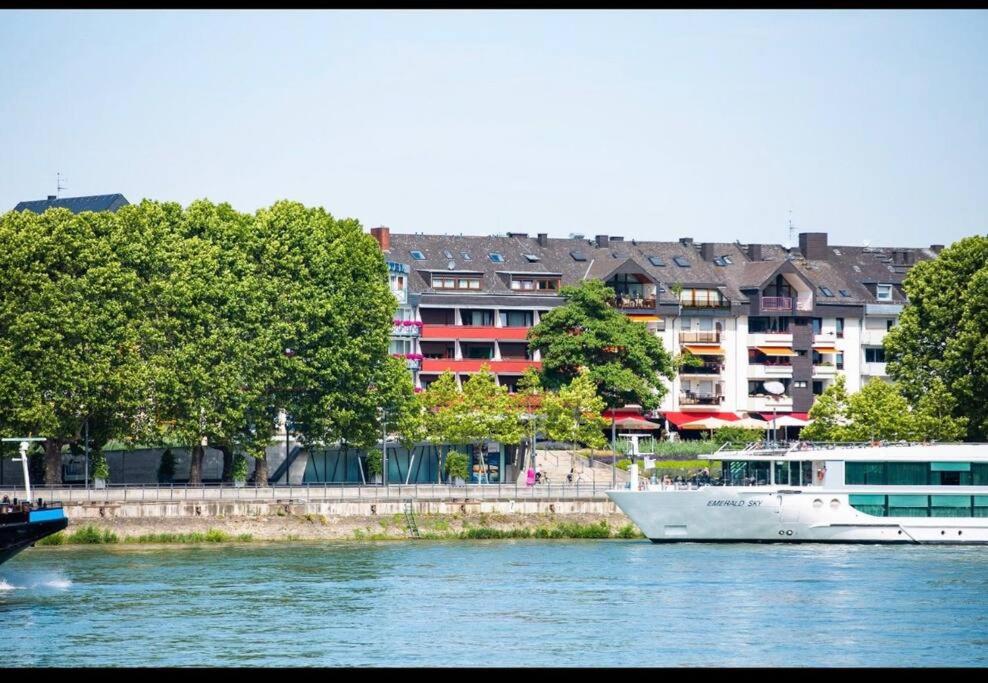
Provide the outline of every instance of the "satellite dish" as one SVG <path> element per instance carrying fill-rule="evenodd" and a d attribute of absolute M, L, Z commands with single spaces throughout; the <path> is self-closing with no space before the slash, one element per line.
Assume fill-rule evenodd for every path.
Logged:
<path fill-rule="evenodd" d="M 778 396 L 784 394 L 785 390 L 785 386 L 782 382 L 776 381 L 771 381 L 763 383 L 764 389 L 769 393 L 773 395 Z"/>
<path fill-rule="evenodd" d="M 456 266 L 455 262 L 451 260 L 447 263 L 448 270 L 454 270 Z"/>

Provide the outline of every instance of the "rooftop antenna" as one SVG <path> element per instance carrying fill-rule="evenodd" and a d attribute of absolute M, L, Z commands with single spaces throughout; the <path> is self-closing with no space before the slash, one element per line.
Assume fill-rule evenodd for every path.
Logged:
<path fill-rule="evenodd" d="M 58 198 L 59 194 L 62 190 L 67 189 L 62 183 L 63 178 L 59 172 L 57 172 L 56 194 L 56 198 Z"/>
<path fill-rule="evenodd" d="M 795 229 L 792 222 L 792 212 L 791 208 L 788 212 L 788 239 L 787 248 L 792 248 L 795 243 L 794 233 Z"/>

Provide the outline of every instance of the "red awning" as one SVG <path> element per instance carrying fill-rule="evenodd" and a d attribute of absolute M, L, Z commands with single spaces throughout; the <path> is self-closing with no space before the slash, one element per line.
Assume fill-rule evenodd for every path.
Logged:
<path fill-rule="evenodd" d="M 781 417 L 788 416 L 805 421 L 810 419 L 807 412 L 780 412 L 777 413 L 777 417 Z M 771 421 L 773 418 L 773 413 L 769 412 L 763 412 L 759 413 L 764 420 Z"/>
<path fill-rule="evenodd" d="M 728 421 L 735 421 L 740 418 L 734 413 L 720 412 L 707 412 L 703 411 L 689 412 L 679 412 L 669 411 L 662 414 L 671 424 L 678 427 L 683 424 L 710 417 L 714 417 Z"/>

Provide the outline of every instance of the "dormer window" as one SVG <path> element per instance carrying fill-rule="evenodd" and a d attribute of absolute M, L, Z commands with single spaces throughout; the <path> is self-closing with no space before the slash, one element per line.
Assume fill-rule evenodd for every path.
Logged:
<path fill-rule="evenodd" d="M 877 284 L 876 291 L 876 298 L 880 301 L 892 301 L 892 284 Z"/>
<path fill-rule="evenodd" d="M 432 284 L 434 289 L 450 290 L 480 290 L 480 278 L 476 276 L 463 277 L 465 276 L 434 275 L 432 279 Z"/>
<path fill-rule="evenodd" d="M 517 277 L 512 279 L 511 284 L 511 289 L 515 291 L 558 291 L 560 282 L 558 278 L 535 278 Z"/>

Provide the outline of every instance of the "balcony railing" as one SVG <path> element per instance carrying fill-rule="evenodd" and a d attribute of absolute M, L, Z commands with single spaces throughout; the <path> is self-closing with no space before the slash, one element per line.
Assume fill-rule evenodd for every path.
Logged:
<path fill-rule="evenodd" d="M 763 311 L 789 311 L 793 310 L 793 299 L 790 297 L 761 297 L 760 304 L 760 309 Z"/>
<path fill-rule="evenodd" d="M 720 405 L 725 399 L 724 394 L 703 393 L 688 391 L 680 393 L 679 401 L 680 405 Z"/>
<path fill-rule="evenodd" d="M 721 339 L 721 333 L 717 331 L 683 331 L 679 333 L 679 339 L 680 343 L 720 343 Z"/>
<path fill-rule="evenodd" d="M 641 309 L 654 310 L 656 307 L 656 298 L 652 298 L 634 297 L 626 295 L 618 295 L 615 301 L 615 306 L 620 309 Z"/>
<path fill-rule="evenodd" d="M 394 320 L 391 336 L 400 337 L 417 337 L 420 335 L 423 323 L 415 321 L 402 321 Z"/>
<path fill-rule="evenodd" d="M 703 365 L 695 366 L 688 366 L 684 365 L 680 370 L 680 375 L 718 375 L 722 372 L 724 368 L 723 364 L 717 363 L 704 363 Z"/>

